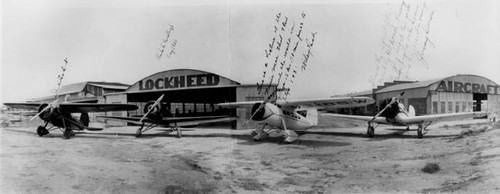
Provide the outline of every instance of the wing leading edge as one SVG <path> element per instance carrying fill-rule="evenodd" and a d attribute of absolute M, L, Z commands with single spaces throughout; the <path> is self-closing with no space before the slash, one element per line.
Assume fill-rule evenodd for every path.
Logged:
<path fill-rule="evenodd" d="M 336 98 L 312 99 L 293 100 L 281 101 L 277 101 L 276 104 L 283 107 L 290 108 L 295 108 L 299 106 L 322 108 L 326 109 L 331 108 L 343 108 L 364 106 L 375 103 L 374 99 L 367 97 L 334 97 Z M 251 108 L 254 104 L 258 103 L 262 103 L 264 101 L 245 101 L 243 102 L 238 102 L 222 103 L 216 104 L 219 106 L 229 108 Z"/>
<path fill-rule="evenodd" d="M 138 108 L 136 105 L 128 104 L 109 104 L 89 103 L 62 103 L 57 105 L 59 106 L 59 107 L 71 113 L 94 112 L 98 112 L 119 111 L 124 111 L 135 110 Z M 19 108 L 32 110 L 36 110 L 40 107 L 41 103 L 4 103 L 4 105 L 14 108 Z"/>

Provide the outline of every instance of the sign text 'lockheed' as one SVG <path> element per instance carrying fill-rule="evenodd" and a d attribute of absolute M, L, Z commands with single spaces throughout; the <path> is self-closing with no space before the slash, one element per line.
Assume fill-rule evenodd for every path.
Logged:
<path fill-rule="evenodd" d="M 160 78 L 155 79 L 157 80 L 149 79 L 139 81 L 139 90 L 151 90 L 172 89 L 188 87 L 211 86 L 215 86 L 219 84 L 220 80 L 219 76 L 214 74 L 199 74 L 195 75 L 191 75 L 175 76 Z"/>

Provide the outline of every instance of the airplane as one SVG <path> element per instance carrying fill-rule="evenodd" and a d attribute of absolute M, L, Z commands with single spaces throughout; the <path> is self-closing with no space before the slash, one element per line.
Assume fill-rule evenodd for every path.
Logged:
<path fill-rule="evenodd" d="M 141 117 L 131 117 L 109 116 L 96 116 L 99 118 L 109 119 L 128 122 L 129 123 L 136 124 L 140 125 L 136 132 L 136 137 L 140 137 L 143 133 L 153 128 L 158 127 L 165 128 L 169 128 L 171 132 L 177 131 L 177 137 L 182 138 L 182 130 L 178 127 L 188 127 L 205 124 L 220 122 L 227 122 L 231 121 L 236 120 L 236 118 L 225 116 L 209 116 L 187 117 L 174 117 L 166 107 L 162 107 L 161 101 L 165 95 L 161 95 L 155 102 L 151 101 L 146 104 L 144 110 L 145 114 Z"/>
<path fill-rule="evenodd" d="M 411 125 L 417 125 L 417 138 L 423 138 L 424 133 L 423 131 L 431 124 L 439 121 L 452 120 L 458 120 L 466 118 L 483 117 L 491 114 L 487 112 L 471 112 L 453 113 L 439 114 L 416 116 L 414 107 L 410 105 L 409 106 L 408 110 L 406 110 L 405 105 L 401 100 L 404 93 L 404 91 L 397 96 L 392 98 L 390 102 L 388 102 L 386 106 L 374 116 L 368 116 L 348 115 L 328 113 L 322 115 L 334 118 L 341 119 L 366 121 L 368 123 L 367 134 L 369 138 L 374 137 L 375 129 L 379 124 L 384 124 L 388 125 L 399 126 L 407 126 L 406 130 L 408 131 Z M 377 126 L 374 126 L 374 123 L 378 124 Z"/>
<path fill-rule="evenodd" d="M 91 112 L 123 111 L 135 110 L 139 107 L 135 105 L 127 104 L 109 104 L 87 103 L 60 103 L 58 99 L 57 99 L 50 103 L 4 103 L 4 105 L 14 108 L 18 108 L 32 110 L 38 110 L 37 114 L 33 116 L 30 120 L 32 120 L 37 117 L 41 119 L 45 122 L 45 126 L 38 126 L 37 133 L 40 137 L 49 134 L 49 130 L 52 130 L 58 128 L 62 130 L 64 139 L 68 139 L 75 134 L 72 130 L 80 130 L 99 131 L 104 129 L 89 127 L 89 122 L 90 122 L 88 113 Z M 81 113 L 78 120 L 71 115 L 71 113 Z M 47 129 L 49 123 L 53 125 Z"/>
<path fill-rule="evenodd" d="M 261 128 L 257 128 L 250 133 L 254 140 L 259 141 L 269 136 L 273 128 L 277 128 L 282 132 L 286 143 L 291 143 L 297 140 L 299 137 L 295 131 L 302 131 L 318 125 L 318 110 L 336 108 L 343 108 L 363 106 L 374 103 L 374 99 L 367 97 L 342 97 L 319 99 L 291 100 L 283 101 L 277 101 L 271 102 L 272 94 L 269 97 L 262 101 L 256 101 L 234 102 L 217 104 L 218 106 L 226 108 L 251 108 L 251 116 L 247 122 L 251 120 L 263 126 Z M 266 126 L 270 126 L 272 128 L 267 131 L 265 131 Z"/>

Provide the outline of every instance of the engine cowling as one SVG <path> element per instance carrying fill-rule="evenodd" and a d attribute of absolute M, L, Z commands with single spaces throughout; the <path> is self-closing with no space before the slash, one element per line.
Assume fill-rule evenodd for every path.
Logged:
<path fill-rule="evenodd" d="M 38 111 L 40 114 L 38 115 L 40 119 L 41 118 L 42 120 L 46 120 L 49 119 L 51 111 L 51 109 L 49 109 L 41 113 L 40 112 L 44 110 L 49 104 L 45 103 L 44 103 L 40 105 L 38 109 Z"/>
<path fill-rule="evenodd" d="M 263 105 L 261 104 L 263 103 L 255 103 L 252 107 L 251 111 L 251 115 L 253 115 L 253 117 L 251 119 L 255 121 L 262 121 L 267 119 L 271 116 L 272 116 L 274 112 L 278 111 L 277 109 L 278 109 L 275 105 L 267 103 Z M 273 109 L 276 109 L 276 110 L 273 111 Z"/>

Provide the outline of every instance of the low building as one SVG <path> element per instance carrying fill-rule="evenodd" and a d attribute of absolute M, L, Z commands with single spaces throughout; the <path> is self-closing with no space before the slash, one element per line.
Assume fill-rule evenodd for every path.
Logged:
<path fill-rule="evenodd" d="M 398 81 L 387 83 L 372 90 L 371 94 L 353 95 L 354 96 L 370 96 L 376 100 L 376 103 L 365 109 L 373 111 L 372 115 L 384 107 L 380 107 L 383 101 L 399 95 L 400 93 L 405 92 L 403 98 L 406 105 L 412 105 L 415 109 L 417 115 L 423 115 L 447 113 L 467 112 L 474 111 L 486 111 L 500 114 L 500 86 L 496 83 L 487 78 L 478 75 L 462 74 L 453 76 L 423 81 Z"/>

